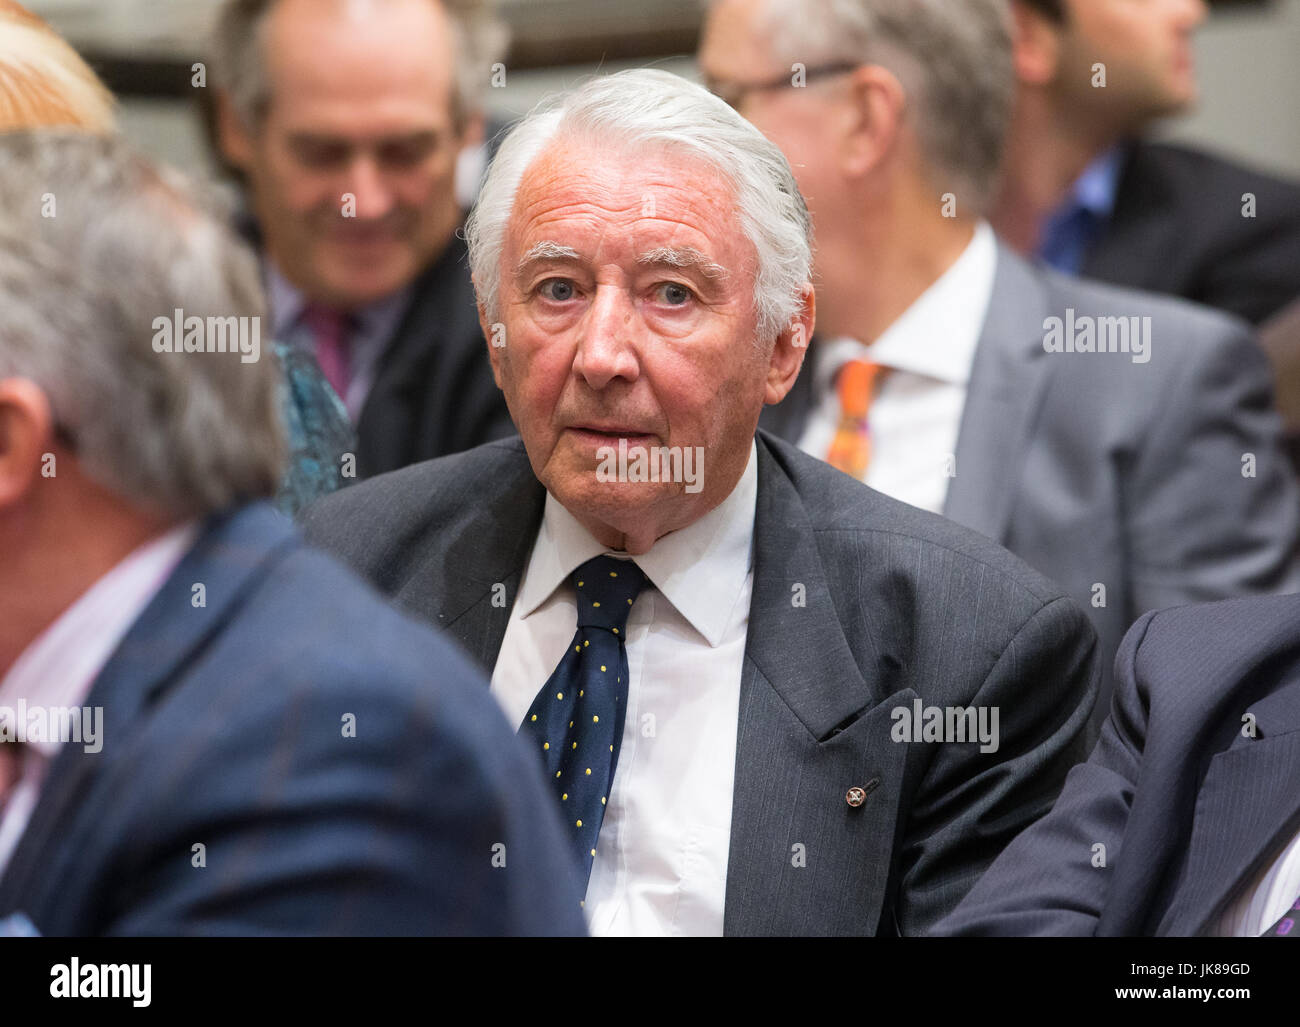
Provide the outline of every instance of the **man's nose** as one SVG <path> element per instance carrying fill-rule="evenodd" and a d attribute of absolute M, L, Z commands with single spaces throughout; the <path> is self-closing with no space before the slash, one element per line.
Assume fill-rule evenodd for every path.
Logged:
<path fill-rule="evenodd" d="M 348 205 L 346 195 L 343 209 L 346 217 L 349 213 L 358 220 L 376 220 L 387 215 L 394 205 L 394 194 L 376 160 L 370 154 L 361 154 L 352 162 L 348 172 L 345 193 L 351 194 L 352 203 Z"/>
<path fill-rule="evenodd" d="M 616 378 L 632 383 L 639 375 L 639 362 L 636 343 L 639 323 L 632 299 L 624 289 L 614 286 L 597 286 L 595 297 L 579 341 L 574 360 L 574 371 L 583 378 L 592 389 L 601 390 Z"/>

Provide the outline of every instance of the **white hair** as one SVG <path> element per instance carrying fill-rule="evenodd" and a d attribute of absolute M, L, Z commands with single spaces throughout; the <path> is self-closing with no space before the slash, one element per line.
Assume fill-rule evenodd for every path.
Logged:
<path fill-rule="evenodd" d="M 486 178 L 465 230 L 477 295 L 492 321 L 499 317 L 499 290 L 504 239 L 520 183 L 529 168 L 553 142 L 578 137 L 616 146 L 628 153 L 644 147 L 666 147 L 704 162 L 728 181 L 740 228 L 757 250 L 758 268 L 753 292 L 760 341 L 769 342 L 788 326 L 802 306 L 804 286 L 810 281 L 812 260 L 812 221 L 788 164 L 779 149 L 724 102 L 686 79 L 660 70 L 638 69 L 596 78 L 549 105 L 543 105 L 518 124 L 504 140 Z"/>
<path fill-rule="evenodd" d="M 270 497 L 280 485 L 285 446 L 278 399 L 279 369 L 268 353 L 252 364 L 228 353 L 180 354 L 154 352 L 154 318 L 171 318 L 176 308 L 197 317 L 265 316 L 257 259 L 179 173 L 147 163 L 119 139 L 65 131 L 27 131 L 0 135 L 0 347 L 0 377 L 31 380 L 47 396 L 60 437 L 70 445 L 87 476 L 139 507 L 187 518 L 215 513 L 241 501 Z"/>

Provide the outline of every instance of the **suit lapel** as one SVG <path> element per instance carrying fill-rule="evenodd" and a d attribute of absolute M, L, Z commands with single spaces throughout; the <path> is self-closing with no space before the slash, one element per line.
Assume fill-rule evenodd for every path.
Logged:
<path fill-rule="evenodd" d="M 793 483 L 760 435 L 758 499 L 754 535 L 754 579 L 741 688 L 724 929 L 727 934 L 872 933 L 884 900 L 905 745 L 871 746 L 870 738 L 888 739 L 889 702 L 865 681 L 841 627 L 811 524 Z M 855 785 L 867 791 L 866 801 L 856 809 L 846 803 L 846 792 Z"/>
<path fill-rule="evenodd" d="M 1250 708 L 1261 734 L 1253 740 L 1242 739 L 1213 758 L 1198 793 L 1185 870 L 1172 903 L 1155 933 L 1163 935 L 1188 936 L 1201 934 L 1300 827 L 1300 788 L 1279 786 L 1279 782 L 1300 781 L 1300 690 L 1294 686 L 1271 694 Z"/>
<path fill-rule="evenodd" d="M 492 674 L 526 564 L 542 521 L 546 492 L 531 470 L 522 442 L 517 439 L 501 444 L 517 447 L 516 456 L 500 474 L 483 475 L 476 484 L 481 487 L 495 481 L 500 485 L 493 496 L 476 493 L 471 513 L 445 532 L 433 533 L 400 598 L 454 637 Z M 446 534 L 455 532 L 448 544 Z"/>
<path fill-rule="evenodd" d="M 1005 542 L 1017 484 L 1047 383 L 1049 366 L 1042 343 L 1049 302 L 1045 287 L 1033 268 L 999 244 L 997 268 L 988 312 L 977 348 L 960 425 L 956 457 L 956 474 L 949 487 L 943 512 L 946 516 L 999 542 Z"/>
<path fill-rule="evenodd" d="M 298 543 L 290 523 L 268 505 L 258 504 L 212 522 L 130 629 L 93 684 L 84 705 L 103 708 L 103 750 L 88 754 L 73 745 L 64 746 L 50 767 L 36 807 L 0 884 L 0 909 L 22 908 L 28 885 L 53 856 L 63 839 L 58 827 L 70 817 L 68 810 L 86 790 L 86 782 L 126 748 L 122 741 L 141 728 L 142 712 L 159 694 L 177 680 L 187 665 L 224 627 L 249 590 L 267 574 L 280 555 Z M 205 606 L 194 606 L 196 584 L 203 585 Z"/>

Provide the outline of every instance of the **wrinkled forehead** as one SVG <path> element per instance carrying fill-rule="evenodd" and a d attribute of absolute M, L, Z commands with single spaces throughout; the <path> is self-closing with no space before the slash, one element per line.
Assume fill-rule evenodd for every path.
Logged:
<path fill-rule="evenodd" d="M 516 256 L 544 242 L 557 242 L 588 254 L 597 249 L 611 257 L 624 248 L 637 252 L 658 246 L 692 247 L 720 265 L 740 268 L 754 263 L 754 248 L 744 231 L 736 190 L 726 175 L 701 155 L 677 145 L 568 137 L 553 140 L 528 167 L 520 181 L 506 232 L 506 251 Z"/>

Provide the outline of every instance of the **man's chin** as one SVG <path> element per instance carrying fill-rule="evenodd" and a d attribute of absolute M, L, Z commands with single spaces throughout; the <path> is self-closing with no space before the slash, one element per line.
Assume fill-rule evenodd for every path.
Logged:
<path fill-rule="evenodd" d="M 321 278 L 324 287 L 339 305 L 351 309 L 364 307 L 388 298 L 407 286 L 419 273 L 406 261 L 399 262 L 391 261 L 368 265 L 350 262 L 344 266 L 331 266 Z"/>

